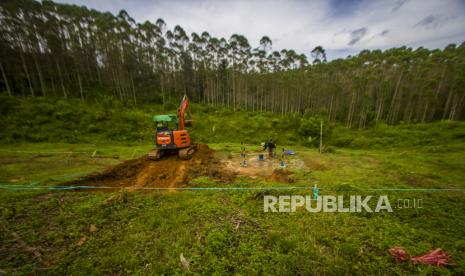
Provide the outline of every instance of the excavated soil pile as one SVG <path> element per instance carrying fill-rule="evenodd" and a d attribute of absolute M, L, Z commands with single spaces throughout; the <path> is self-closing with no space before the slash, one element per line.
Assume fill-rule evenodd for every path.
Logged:
<path fill-rule="evenodd" d="M 270 181 L 282 183 L 293 183 L 296 181 L 294 180 L 296 179 L 292 178 L 292 174 L 290 171 L 283 169 L 275 169 L 270 177 L 268 177 L 269 182 Z"/>
<path fill-rule="evenodd" d="M 185 186 L 192 179 L 201 176 L 207 176 L 222 182 L 230 182 L 234 180 L 235 175 L 224 169 L 222 165 L 214 156 L 214 151 L 207 146 L 200 144 L 190 160 L 182 160 L 174 155 L 164 157 L 160 160 L 156 161 L 150 160 L 146 155 L 137 159 L 129 160 L 108 169 L 103 172 L 86 176 L 78 180 L 66 183 L 64 185 L 94 186 L 117 187 L 127 187 L 131 188 L 144 187 L 165 187 L 172 188 Z"/>

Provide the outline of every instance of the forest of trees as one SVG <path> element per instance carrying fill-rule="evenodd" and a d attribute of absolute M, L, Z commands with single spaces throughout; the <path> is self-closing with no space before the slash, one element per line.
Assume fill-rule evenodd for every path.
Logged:
<path fill-rule="evenodd" d="M 124 9 L 115 15 L 73 5 L 58 4 L 51 1 L 15 0 L 2 0 L 0 4 L 0 91 L 11 96 L 80 98 L 84 101 L 101 97 L 111 97 L 128 103 L 155 102 L 163 103 L 187 93 L 193 101 L 210 105 L 227 106 L 237 110 L 269 111 L 280 114 L 295 112 L 326 116 L 329 120 L 342 122 L 348 127 L 363 127 L 372 122 L 383 121 L 388 123 L 409 122 L 425 122 L 444 119 L 465 120 L 465 42 L 458 46 L 451 44 L 443 50 L 415 49 L 403 47 L 386 50 L 365 50 L 354 56 L 327 62 L 324 47 L 318 46 L 306 53 L 313 59 L 289 49 L 273 50 L 271 38 L 264 36 L 253 48 L 245 36 L 234 34 L 229 39 L 212 37 L 208 32 L 187 34 L 180 25 L 168 30 L 164 21 L 137 23 Z"/>

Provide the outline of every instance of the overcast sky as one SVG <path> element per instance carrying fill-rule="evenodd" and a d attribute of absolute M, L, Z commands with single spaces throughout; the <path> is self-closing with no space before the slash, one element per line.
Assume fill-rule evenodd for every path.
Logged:
<path fill-rule="evenodd" d="M 413 47 L 443 48 L 450 43 L 461 44 L 465 39 L 465 0 L 319 0 L 297 1 L 223 0 L 173 0 L 169 1 L 151 0 L 58 0 L 57 2 L 70 3 L 82 5 L 102 11 L 109 11 L 115 14 L 123 8 L 139 23 L 147 20 L 155 22 L 158 17 L 164 19 L 170 29 L 179 24 L 189 33 L 207 31 L 213 36 L 229 38 L 234 33 L 245 35 L 253 47 L 258 46 L 258 41 L 264 35 L 271 37 L 273 50 L 292 49 L 308 55 L 315 46 L 320 45 L 325 47 L 329 60 L 357 53 L 364 49 L 384 49 L 406 45 Z"/>

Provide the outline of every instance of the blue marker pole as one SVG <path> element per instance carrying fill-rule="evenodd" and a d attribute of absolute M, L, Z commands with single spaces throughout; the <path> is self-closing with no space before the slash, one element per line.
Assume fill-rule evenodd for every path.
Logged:
<path fill-rule="evenodd" d="M 313 197 L 315 201 L 316 200 L 318 199 L 319 187 L 318 189 L 317 185 L 316 183 L 312 189 L 313 193 Z"/>

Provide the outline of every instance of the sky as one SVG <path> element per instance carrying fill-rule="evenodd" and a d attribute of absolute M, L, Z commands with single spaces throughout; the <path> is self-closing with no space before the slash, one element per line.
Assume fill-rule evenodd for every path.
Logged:
<path fill-rule="evenodd" d="M 308 56 L 314 47 L 320 45 L 325 49 L 329 59 L 344 58 L 348 55 L 353 55 L 365 49 L 385 49 L 401 46 L 435 48 L 443 48 L 452 42 L 458 45 L 465 41 L 465 0 L 294 0 L 164 0 L 56 0 L 56 2 L 82 5 L 101 11 L 108 11 L 116 14 L 122 9 L 126 10 L 138 23 L 147 20 L 154 22 L 159 18 L 163 18 L 169 29 L 179 24 L 187 33 L 208 31 L 212 36 L 229 38 L 234 33 L 245 35 L 253 47 L 258 47 L 261 36 L 268 35 L 272 41 L 272 50 L 293 49 Z"/>

